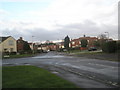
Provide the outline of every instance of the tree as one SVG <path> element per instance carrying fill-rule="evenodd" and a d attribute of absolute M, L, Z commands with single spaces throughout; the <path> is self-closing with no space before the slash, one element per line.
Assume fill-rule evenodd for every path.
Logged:
<path fill-rule="evenodd" d="M 93 43 L 95 47 L 100 47 L 100 42 L 98 41 L 94 41 L 94 43 Z"/>
<path fill-rule="evenodd" d="M 23 50 L 26 52 L 31 51 L 31 49 L 27 41 L 24 41 L 24 45 Z"/>
<path fill-rule="evenodd" d="M 65 49 L 67 49 L 68 51 L 69 47 L 70 39 L 67 35 L 64 40 L 64 45 Z"/>
<path fill-rule="evenodd" d="M 107 36 L 105 34 L 101 34 L 97 36 L 99 37 L 97 38 L 102 39 L 107 39 Z"/>
<path fill-rule="evenodd" d="M 105 34 L 101 34 L 97 37 L 99 38 L 100 47 L 102 48 L 104 43 L 107 41 L 107 36 Z"/>
<path fill-rule="evenodd" d="M 102 47 L 103 52 L 111 53 L 115 53 L 117 49 L 117 45 L 116 41 L 108 41 L 110 42 L 105 42 Z"/>
<path fill-rule="evenodd" d="M 81 47 L 87 47 L 88 43 L 89 42 L 85 39 L 82 39 L 81 42 Z"/>

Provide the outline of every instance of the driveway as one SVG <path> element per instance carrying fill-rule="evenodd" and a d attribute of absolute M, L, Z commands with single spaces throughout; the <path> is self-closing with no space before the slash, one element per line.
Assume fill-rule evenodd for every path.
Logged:
<path fill-rule="evenodd" d="M 48 53 L 40 54 L 40 55 L 33 57 L 24 58 L 14 59 L 6 59 L 2 61 L 3 66 L 23 65 L 34 65 L 38 67 L 44 68 L 57 75 L 61 77 L 74 83 L 78 86 L 84 88 L 113 88 L 118 87 L 118 64 L 119 64 L 118 62 L 108 61 L 101 60 L 97 59 L 91 59 L 83 57 L 79 57 L 69 56 L 61 55 L 60 53 L 56 52 L 50 52 Z"/>

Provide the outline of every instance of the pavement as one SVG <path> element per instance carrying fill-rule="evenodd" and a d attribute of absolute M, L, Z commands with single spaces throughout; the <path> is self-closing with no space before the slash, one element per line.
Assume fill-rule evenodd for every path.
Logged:
<path fill-rule="evenodd" d="M 118 77 L 119 79 L 118 74 L 119 74 L 118 70 L 120 67 L 118 65 L 120 64 L 119 62 L 109 61 L 97 59 L 91 59 L 83 57 L 78 57 L 62 55 L 61 53 L 57 52 L 48 52 L 50 53 L 46 53 L 38 55 L 34 57 L 21 58 L 13 59 L 6 59 L 2 60 L 2 65 L 4 66 L 8 66 L 25 65 L 32 65 L 49 70 L 50 72 L 55 74 L 67 80 L 72 82 L 78 86 L 79 87 L 88 89 L 91 88 L 115 88 L 119 87 L 119 81 Z"/>

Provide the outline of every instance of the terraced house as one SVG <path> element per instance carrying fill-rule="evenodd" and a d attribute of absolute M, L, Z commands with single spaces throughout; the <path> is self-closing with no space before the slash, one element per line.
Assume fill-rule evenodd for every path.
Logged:
<path fill-rule="evenodd" d="M 0 52 L 4 53 L 5 52 L 14 53 L 12 52 L 16 53 L 17 51 L 17 47 L 16 40 L 11 36 L 7 36 L 9 37 L 0 37 Z"/>

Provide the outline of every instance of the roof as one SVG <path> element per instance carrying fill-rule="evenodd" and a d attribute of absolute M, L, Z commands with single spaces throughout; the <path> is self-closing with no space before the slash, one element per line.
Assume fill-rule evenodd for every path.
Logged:
<path fill-rule="evenodd" d="M 9 37 L 0 37 L 0 42 L 2 42 L 9 38 L 10 37 L 12 36 L 7 36 Z"/>
<path fill-rule="evenodd" d="M 78 39 L 99 39 L 96 37 L 81 37 Z"/>
<path fill-rule="evenodd" d="M 73 39 L 70 41 L 80 41 L 79 37 L 78 39 Z"/>

